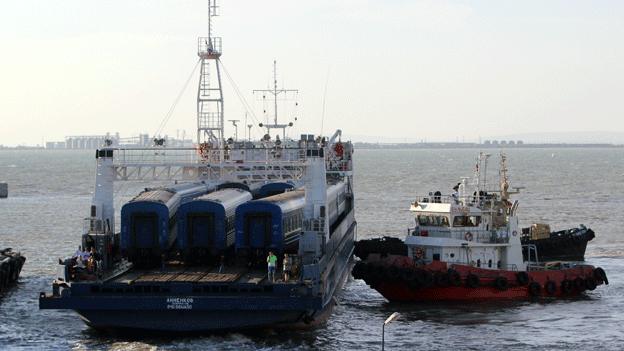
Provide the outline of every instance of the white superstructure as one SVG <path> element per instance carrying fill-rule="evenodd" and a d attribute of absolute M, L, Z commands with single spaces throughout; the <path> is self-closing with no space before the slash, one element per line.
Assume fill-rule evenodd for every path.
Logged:
<path fill-rule="evenodd" d="M 500 190 L 494 191 L 485 191 L 486 179 L 485 172 L 489 155 L 481 153 L 477 162 L 474 180 L 470 185 L 465 177 L 455 188 L 453 195 L 443 195 L 439 192 L 432 193 L 428 196 L 416 198 L 409 209 L 415 216 L 416 223 L 414 228 L 409 228 L 406 240 L 410 256 L 425 263 L 436 261 L 467 265 L 487 269 L 526 270 L 526 264 L 523 260 L 518 219 L 516 215 L 517 201 L 512 204 L 508 199 L 509 187 L 505 163 L 505 156 L 501 153 Z"/>

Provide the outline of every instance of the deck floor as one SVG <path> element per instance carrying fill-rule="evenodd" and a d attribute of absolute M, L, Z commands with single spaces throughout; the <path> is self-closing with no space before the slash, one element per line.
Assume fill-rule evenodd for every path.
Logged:
<path fill-rule="evenodd" d="M 260 285 L 269 284 L 268 278 L 266 270 L 254 269 L 250 270 L 243 267 L 225 267 L 220 274 L 218 267 L 213 266 L 193 267 L 187 267 L 179 265 L 167 265 L 165 269 L 149 270 L 132 269 L 128 272 L 111 281 L 111 282 L 128 284 L 137 283 L 163 283 L 167 282 L 190 283 L 243 283 Z M 284 282 L 282 278 L 281 272 L 276 272 L 276 283 L 284 284 L 285 283 L 296 283 L 296 279 L 292 279 L 288 282 Z"/>

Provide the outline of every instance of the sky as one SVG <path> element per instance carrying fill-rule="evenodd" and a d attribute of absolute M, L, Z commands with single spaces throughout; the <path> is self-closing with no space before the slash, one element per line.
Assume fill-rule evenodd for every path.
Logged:
<path fill-rule="evenodd" d="M 245 119 L 246 109 L 233 88 L 234 83 L 253 110 L 248 112 L 248 124 L 266 120 L 263 103 L 251 90 L 267 88 L 271 80 L 273 59 L 278 61 L 278 82 L 288 88 L 299 89 L 299 93 L 280 103 L 281 122 L 297 121 L 288 134 L 295 136 L 303 132 L 331 134 L 337 127 L 354 140 L 467 141 L 517 135 L 590 132 L 599 137 L 603 131 L 624 139 L 624 108 L 622 90 L 624 75 L 624 1 L 527 0 L 518 1 L 374 0 L 260 1 L 222 0 L 214 26 L 215 35 L 223 37 L 223 65 L 233 80 L 224 79 L 225 119 Z M 84 135 L 120 132 L 124 137 L 156 131 L 197 63 L 197 36 L 206 36 L 206 0 L 68 0 L 60 1 L 24 0 L 3 2 L 0 18 L 0 145 L 35 144 L 62 139 L 67 135 Z M 184 129 L 188 135 L 195 135 L 197 74 L 184 92 L 163 132 L 172 136 Z M 227 122 L 225 135 L 234 135 L 233 127 Z M 260 136 L 260 129 L 253 128 L 253 136 Z"/>

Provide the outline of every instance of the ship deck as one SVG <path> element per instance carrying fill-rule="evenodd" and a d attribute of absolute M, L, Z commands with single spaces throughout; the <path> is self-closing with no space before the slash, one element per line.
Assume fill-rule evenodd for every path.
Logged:
<path fill-rule="evenodd" d="M 133 285 L 139 283 L 194 283 L 198 284 L 207 283 L 234 283 L 258 285 L 275 284 L 294 284 L 298 283 L 297 279 L 292 279 L 286 282 L 282 279 L 281 272 L 276 272 L 276 281 L 272 283 L 268 281 L 268 275 L 266 270 L 256 269 L 251 269 L 241 266 L 227 266 L 219 273 L 219 266 L 186 266 L 173 263 L 165 265 L 164 269 L 139 269 L 133 268 L 122 274 L 116 277 L 106 281 L 106 283 Z"/>

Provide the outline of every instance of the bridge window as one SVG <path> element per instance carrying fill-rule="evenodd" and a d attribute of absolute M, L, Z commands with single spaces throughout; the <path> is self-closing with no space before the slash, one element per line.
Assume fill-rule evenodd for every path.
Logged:
<path fill-rule="evenodd" d="M 453 227 L 474 227 L 478 226 L 481 222 L 481 216 L 455 216 L 453 219 Z"/>
<path fill-rule="evenodd" d="M 417 221 L 419 225 L 424 226 L 431 226 L 448 227 L 449 225 L 449 221 L 448 217 L 444 216 L 432 215 L 418 215 L 417 217 Z"/>

